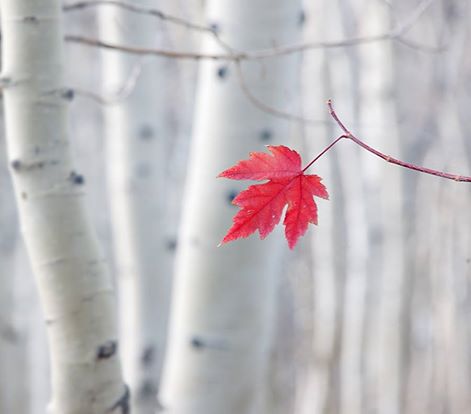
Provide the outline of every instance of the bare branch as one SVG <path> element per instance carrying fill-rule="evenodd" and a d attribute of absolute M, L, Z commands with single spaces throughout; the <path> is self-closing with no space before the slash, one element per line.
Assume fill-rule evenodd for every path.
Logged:
<path fill-rule="evenodd" d="M 113 44 L 97 39 L 71 35 L 66 36 L 66 41 L 141 55 L 149 55 L 162 56 L 170 58 L 191 59 L 197 60 L 204 59 L 234 61 L 238 78 L 241 89 L 250 102 L 263 111 L 278 117 L 307 124 L 314 124 L 325 123 L 325 121 L 311 119 L 272 107 L 258 99 L 250 90 L 245 81 L 240 61 L 249 60 L 257 60 L 303 52 L 309 50 L 323 48 L 332 48 L 353 46 L 387 40 L 394 39 L 411 47 L 431 52 L 437 52 L 444 49 L 418 45 L 405 40 L 401 36 L 405 34 L 429 7 L 434 0 L 424 0 L 413 10 L 408 19 L 382 35 L 359 37 L 337 42 L 313 42 L 297 45 L 265 49 L 253 52 L 239 52 L 222 40 L 216 29 L 193 23 L 184 19 L 167 14 L 157 9 L 140 7 L 118 0 L 93 0 L 91 1 L 81 1 L 64 6 L 64 11 L 71 11 L 103 5 L 110 5 L 122 8 L 134 13 L 145 14 L 186 28 L 211 34 L 226 53 L 218 54 L 205 54 L 189 52 L 181 52 L 159 49 L 140 48 Z M 87 97 L 101 104 L 107 105 L 119 102 L 126 98 L 133 91 L 131 86 L 128 93 L 109 98 L 100 96 L 93 92 L 76 90 L 77 94 Z"/>
<path fill-rule="evenodd" d="M 323 124 L 327 121 L 311 119 L 298 115 L 283 111 L 277 108 L 275 108 L 258 99 L 250 90 L 250 89 L 246 83 L 241 66 L 241 62 L 237 61 L 235 63 L 239 84 L 244 94 L 252 104 L 263 111 L 279 118 L 286 119 L 290 121 L 300 122 L 304 124 Z"/>
<path fill-rule="evenodd" d="M 388 40 L 396 39 L 406 43 L 411 47 L 417 47 L 409 41 L 401 38 L 414 24 L 435 0 L 424 0 L 411 12 L 407 20 L 383 34 L 372 36 L 361 36 L 341 41 L 323 42 L 312 42 L 278 47 L 249 52 L 242 52 L 208 54 L 160 49 L 143 48 L 114 44 L 97 39 L 76 35 L 66 35 L 66 41 L 97 47 L 115 50 L 138 55 L 151 55 L 162 56 L 170 58 L 191 59 L 197 60 L 204 59 L 232 61 L 253 60 L 258 60 L 287 55 L 317 49 L 348 47 Z M 98 0 L 94 1 L 83 1 L 65 6 L 64 11 L 78 10 L 89 7 L 107 4 L 124 8 L 132 12 L 146 14 L 192 29 L 209 33 L 216 37 L 220 45 L 222 41 L 213 28 L 199 25 L 177 17 L 166 14 L 159 10 L 140 7 L 116 0 Z M 417 45 L 418 48 L 431 52 L 438 52 L 445 50 L 443 46 L 435 47 Z"/>
<path fill-rule="evenodd" d="M 113 105 L 118 104 L 126 100 L 133 92 L 142 71 L 145 62 L 143 58 L 141 58 L 134 64 L 128 76 L 122 86 L 118 88 L 118 90 L 112 94 L 108 96 L 104 96 L 91 91 L 78 88 L 72 88 L 75 94 L 92 100 L 96 102 L 101 105 Z"/>
<path fill-rule="evenodd" d="M 208 58 L 216 60 L 233 60 L 226 55 L 203 55 L 198 53 L 188 52 L 182 52 L 160 49 L 143 48 L 114 44 L 97 39 L 78 35 L 65 35 L 65 41 L 75 43 L 96 47 L 119 51 L 137 55 L 151 55 L 171 58 L 190 59 L 198 60 L 202 58 Z"/>
<path fill-rule="evenodd" d="M 471 177 L 454 174 L 440 171 L 405 162 L 384 154 L 368 145 L 358 138 L 353 135 L 339 118 L 335 111 L 331 100 L 327 100 L 327 104 L 331 115 L 334 120 L 342 130 L 344 134 L 338 138 L 324 150 L 312 161 L 308 165 L 306 169 L 316 161 L 321 156 L 327 152 L 330 148 L 343 138 L 352 140 L 355 143 L 364 149 L 382 159 L 388 162 L 405 168 L 451 180 L 462 182 L 471 182 Z"/>
<path fill-rule="evenodd" d="M 184 19 L 166 13 L 158 9 L 141 7 L 125 2 L 117 0 L 95 0 L 91 1 L 80 1 L 68 4 L 63 6 L 63 11 L 68 12 L 73 11 L 84 10 L 82 9 L 106 5 L 111 5 L 139 14 L 145 14 L 159 19 L 165 21 L 190 29 L 205 32 L 214 32 L 212 28 L 194 23 Z"/>

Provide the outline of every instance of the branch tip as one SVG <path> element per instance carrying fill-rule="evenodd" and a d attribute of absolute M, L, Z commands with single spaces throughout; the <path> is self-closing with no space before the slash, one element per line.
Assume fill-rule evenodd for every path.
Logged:
<path fill-rule="evenodd" d="M 385 154 L 368 145 L 359 138 L 350 132 L 338 116 L 333 107 L 331 98 L 327 102 L 330 114 L 339 127 L 343 130 L 344 134 L 338 138 L 331 144 L 317 157 L 307 166 L 309 166 L 322 155 L 329 150 L 336 143 L 342 138 L 348 138 L 364 149 L 376 156 L 388 162 L 399 166 L 405 168 L 423 173 L 432 175 L 447 179 L 453 180 L 459 182 L 471 182 L 471 177 L 454 174 L 428 168 L 402 161 Z"/>

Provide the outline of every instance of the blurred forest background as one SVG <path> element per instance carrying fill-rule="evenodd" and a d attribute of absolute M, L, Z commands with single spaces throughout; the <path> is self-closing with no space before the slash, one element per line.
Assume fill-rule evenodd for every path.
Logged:
<path fill-rule="evenodd" d="M 215 177 L 219 172 L 268 144 L 285 144 L 299 151 L 308 162 L 341 133 L 327 112 L 326 100 L 332 98 L 339 116 L 356 136 L 384 153 L 408 162 L 462 175 L 471 175 L 471 53 L 471 2 L 465 0 L 287 0 L 145 0 L 130 2 L 132 11 L 120 2 L 64 3 L 66 85 L 70 101 L 68 130 L 74 159 L 86 194 L 86 202 L 117 287 L 124 377 L 131 389 L 133 413 L 224 414 L 264 413 L 277 414 L 470 414 L 471 408 L 471 186 L 392 166 L 349 142 L 341 142 L 309 170 L 323 178 L 331 200 L 319 200 L 319 226 L 311 226 L 294 250 L 290 252 L 279 230 L 261 242 L 257 235 L 217 248 L 237 209 L 229 203 L 243 186 Z M 0 413 L 44 414 L 51 392 L 47 334 L 36 287 L 20 232 L 2 127 L 0 147 Z M 137 48 L 137 53 L 101 47 L 95 40 Z M 175 52 L 173 56 L 155 56 L 154 50 Z"/>

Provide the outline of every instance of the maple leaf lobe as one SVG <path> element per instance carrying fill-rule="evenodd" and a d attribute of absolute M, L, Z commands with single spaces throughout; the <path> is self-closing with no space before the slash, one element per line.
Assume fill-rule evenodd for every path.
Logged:
<path fill-rule="evenodd" d="M 268 145 L 267 148 L 271 154 L 260 152 L 250 152 L 248 160 L 242 160 L 234 166 L 220 173 L 217 177 L 221 177 L 238 180 L 243 180 L 247 179 L 252 180 L 276 179 L 281 178 L 292 177 L 294 174 L 301 173 L 301 158 L 297 152 L 285 146 L 272 146 Z"/>
<path fill-rule="evenodd" d="M 285 146 L 266 146 L 271 154 L 259 152 L 253 152 L 249 154 L 249 158 L 222 172 L 219 176 L 231 179 L 268 180 L 268 182 L 251 186 L 239 194 L 233 201 L 240 209 L 233 219 L 233 224 L 224 237 L 221 244 L 247 237 L 258 230 L 261 239 L 265 238 L 280 221 L 284 207 L 288 205 L 284 221 L 285 233 L 290 249 L 294 248 L 299 238 L 305 234 L 309 223 L 317 224 L 317 206 L 313 196 L 328 199 L 328 192 L 317 175 L 306 175 L 301 168 L 301 157 L 297 152 Z"/>

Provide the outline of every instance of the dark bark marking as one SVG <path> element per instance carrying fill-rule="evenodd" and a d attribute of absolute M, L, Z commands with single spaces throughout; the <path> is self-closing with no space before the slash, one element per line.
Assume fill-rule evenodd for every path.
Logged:
<path fill-rule="evenodd" d="M 167 250 L 171 251 L 175 251 L 177 246 L 177 240 L 172 238 L 172 239 L 167 240 L 166 245 Z"/>
<path fill-rule="evenodd" d="M 107 359 L 111 357 L 116 353 L 118 345 L 116 341 L 112 340 L 110 340 L 99 346 L 97 350 L 96 357 L 98 359 Z"/>
<path fill-rule="evenodd" d="M 303 26 L 306 20 L 306 15 L 304 10 L 301 10 L 298 15 L 298 24 L 299 26 Z"/>
<path fill-rule="evenodd" d="M 125 384 L 125 389 L 124 393 L 118 400 L 111 408 L 107 410 L 108 414 L 113 412 L 119 408 L 121 409 L 121 414 L 130 414 L 130 391 L 129 387 Z"/>
<path fill-rule="evenodd" d="M 191 339 L 190 343 L 193 348 L 197 349 L 201 349 L 206 346 L 205 345 L 204 341 L 200 338 L 196 336 L 195 336 Z"/>
<path fill-rule="evenodd" d="M 83 185 L 85 181 L 83 175 L 79 174 L 74 171 L 71 171 L 69 176 L 69 180 L 74 184 L 79 185 Z"/>
<path fill-rule="evenodd" d="M 145 140 L 149 140 L 155 137 L 155 132 L 153 128 L 149 125 L 143 125 L 139 130 L 138 134 L 140 139 Z"/>
<path fill-rule="evenodd" d="M 269 129 L 264 129 L 260 131 L 259 137 L 261 141 L 267 141 L 271 140 L 273 136 L 273 132 Z"/>
<path fill-rule="evenodd" d="M 75 97 L 75 91 L 72 89 L 64 89 L 61 94 L 62 98 L 63 98 L 68 101 L 72 101 Z"/>
<path fill-rule="evenodd" d="M 41 169 L 47 166 L 51 166 L 60 164 L 58 160 L 46 160 L 32 161 L 26 162 L 19 159 L 13 159 L 10 163 L 11 168 L 16 172 L 25 171 L 30 171 L 36 169 Z M 34 149 L 36 156 L 39 152 L 39 148 Z"/>
<path fill-rule="evenodd" d="M 213 33 L 218 34 L 219 34 L 221 29 L 219 24 L 215 22 L 211 22 L 213 23 L 210 23 L 209 27 Z"/>
<path fill-rule="evenodd" d="M 23 21 L 27 23 L 31 23 L 35 24 L 39 22 L 39 19 L 35 16 L 25 16 L 23 19 Z"/>
<path fill-rule="evenodd" d="M 38 161 L 27 163 L 25 163 L 18 159 L 16 159 L 11 162 L 11 167 L 12 167 L 14 171 L 26 170 L 39 169 L 43 168 L 45 166 L 45 162 L 43 161 Z M 55 164 L 55 162 L 51 162 L 50 164 Z"/>
<path fill-rule="evenodd" d="M 17 159 L 11 161 L 11 166 L 13 170 L 17 171 L 21 169 L 22 165 L 21 161 Z"/>
<path fill-rule="evenodd" d="M 229 349 L 228 345 L 225 340 L 221 339 L 204 339 L 200 336 L 194 335 L 190 340 L 190 344 L 195 350 L 199 351 L 204 349 L 215 350 L 221 350 L 223 351 Z"/>
<path fill-rule="evenodd" d="M 217 69 L 217 76 L 221 79 L 222 79 L 226 78 L 228 74 L 228 70 L 227 66 L 222 66 Z"/>
<path fill-rule="evenodd" d="M 144 349 L 141 357 L 141 361 L 144 366 L 147 366 L 153 363 L 155 359 L 155 349 L 153 346 L 149 346 Z"/>

